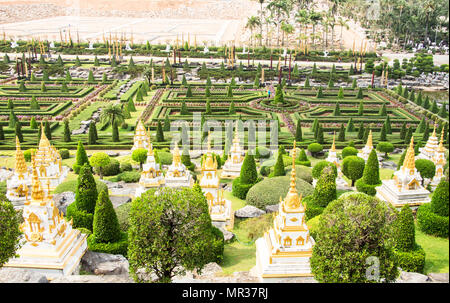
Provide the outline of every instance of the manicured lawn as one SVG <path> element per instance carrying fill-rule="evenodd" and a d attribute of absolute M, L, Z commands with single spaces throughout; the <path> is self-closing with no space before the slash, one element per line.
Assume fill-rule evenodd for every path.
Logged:
<path fill-rule="evenodd" d="M 424 249 L 426 254 L 426 258 L 424 271 L 427 275 L 427 273 L 442 273 L 449 272 L 449 239 L 440 238 L 428 235 L 420 231 L 416 224 L 416 242 Z"/>

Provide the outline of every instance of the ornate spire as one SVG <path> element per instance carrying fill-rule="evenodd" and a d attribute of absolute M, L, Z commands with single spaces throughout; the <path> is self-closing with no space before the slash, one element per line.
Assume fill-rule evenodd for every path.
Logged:
<path fill-rule="evenodd" d="M 217 163 L 213 157 L 211 151 L 211 146 L 210 141 L 211 135 L 209 131 L 208 133 L 207 146 L 208 150 L 207 151 L 207 155 L 203 165 L 202 169 L 211 170 L 216 170 L 217 168 Z"/>
<path fill-rule="evenodd" d="M 295 168 L 296 150 L 296 143 L 294 140 L 294 145 L 292 155 L 292 166 L 290 183 L 290 187 L 288 192 L 284 200 L 284 204 L 286 208 L 286 209 L 291 210 L 298 209 L 301 205 L 301 194 L 299 197 L 296 187 L 296 172 Z"/>
<path fill-rule="evenodd" d="M 405 156 L 405 159 L 403 165 L 403 169 L 415 170 L 415 160 L 414 143 L 414 139 L 412 136 L 411 139 L 409 147 Z"/>
<path fill-rule="evenodd" d="M 154 154 L 154 150 L 153 152 L 151 141 L 150 135 L 150 131 L 148 128 L 147 133 L 147 139 L 148 147 L 148 151 L 147 155 L 149 156 L 153 156 Z"/>
<path fill-rule="evenodd" d="M 173 163 L 176 167 L 177 166 L 179 165 L 181 161 L 180 154 L 178 146 L 178 144 L 179 143 L 175 142 L 175 146 L 173 154 Z"/>
<path fill-rule="evenodd" d="M 436 123 L 434 123 L 433 133 L 432 133 L 431 137 L 437 137 L 436 134 Z"/>
<path fill-rule="evenodd" d="M 444 129 L 443 127 L 441 134 L 440 142 L 439 144 L 438 151 L 441 152 L 445 152 L 445 149 L 443 145 L 444 139 Z"/>
<path fill-rule="evenodd" d="M 239 143 L 238 128 L 238 120 L 236 120 L 235 131 L 234 137 L 233 139 L 233 143 Z"/>
<path fill-rule="evenodd" d="M 20 176 L 18 177 L 23 176 L 23 174 L 27 173 L 27 168 L 24 157 L 23 153 L 21 150 L 20 146 L 20 142 L 17 136 L 16 137 L 16 145 L 15 168 L 15 172 Z"/>
<path fill-rule="evenodd" d="M 335 133 L 334 131 L 333 138 L 333 143 L 332 144 L 331 151 L 335 152 L 336 151 L 335 144 Z"/>

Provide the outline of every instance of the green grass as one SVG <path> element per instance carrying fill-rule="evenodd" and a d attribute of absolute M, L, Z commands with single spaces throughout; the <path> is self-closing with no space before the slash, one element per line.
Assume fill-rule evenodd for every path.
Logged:
<path fill-rule="evenodd" d="M 440 238 L 428 235 L 419 230 L 418 226 L 416 224 L 416 242 L 425 250 L 426 256 L 424 272 L 427 274 L 430 273 L 442 273 L 449 272 L 449 239 Z"/>
<path fill-rule="evenodd" d="M 225 200 L 226 198 L 232 202 L 232 210 L 235 211 L 247 205 L 245 200 L 242 200 L 232 195 L 232 193 L 228 191 L 224 191 Z"/>

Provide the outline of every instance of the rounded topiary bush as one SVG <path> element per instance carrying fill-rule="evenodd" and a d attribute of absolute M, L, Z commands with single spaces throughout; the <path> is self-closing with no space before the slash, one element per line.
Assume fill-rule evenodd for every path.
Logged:
<path fill-rule="evenodd" d="M 295 167 L 296 171 L 296 178 L 299 178 L 311 184 L 312 184 L 313 180 L 312 173 L 312 168 L 310 167 L 300 165 L 296 165 Z M 286 175 L 290 175 L 292 167 L 293 166 L 286 166 Z"/>
<path fill-rule="evenodd" d="M 257 207 L 264 210 L 267 205 L 271 205 L 279 203 L 280 197 L 284 198 L 288 192 L 290 184 L 290 176 L 281 176 L 279 177 L 267 178 L 250 188 L 250 190 L 248 191 L 246 200 L 247 204 Z M 296 187 L 300 195 L 300 193 L 305 197 L 310 195 L 313 193 L 314 189 L 311 184 L 297 177 L 296 182 Z"/>
<path fill-rule="evenodd" d="M 133 167 L 132 169 L 132 164 L 128 162 L 124 162 L 120 163 L 120 171 L 121 173 L 127 171 L 132 171 Z"/>
<path fill-rule="evenodd" d="M 418 225 L 420 230 L 427 234 L 445 238 L 449 236 L 449 216 L 440 214 L 448 214 L 449 185 L 448 181 L 443 179 L 441 181 L 433 194 L 431 203 L 427 203 L 420 206 L 417 210 L 417 219 Z"/>
<path fill-rule="evenodd" d="M 232 195 L 240 199 L 246 199 L 246 196 L 248 192 L 250 189 L 254 184 L 242 184 L 240 181 L 240 177 L 238 177 L 232 181 Z"/>
<path fill-rule="evenodd" d="M 323 151 L 323 146 L 321 144 L 317 143 L 310 143 L 307 148 L 309 152 L 310 152 L 312 156 L 316 156 L 319 153 Z"/>
<path fill-rule="evenodd" d="M 117 159 L 111 158 L 110 161 L 110 163 L 102 168 L 103 177 L 104 176 L 112 176 L 116 175 L 120 173 L 120 163 Z"/>
<path fill-rule="evenodd" d="M 171 153 L 164 150 L 157 150 L 157 156 L 160 164 L 163 165 L 171 165 L 173 157 Z"/>
<path fill-rule="evenodd" d="M 123 181 L 126 183 L 134 183 L 139 181 L 141 174 L 137 171 L 126 171 L 121 173 L 116 177 L 118 177 L 118 181 Z"/>
<path fill-rule="evenodd" d="M 344 159 L 348 156 L 356 156 L 358 154 L 358 150 L 356 148 L 349 146 L 348 146 L 344 148 L 341 153 L 343 159 Z"/>
<path fill-rule="evenodd" d="M 76 228 L 84 228 L 90 230 L 92 229 L 92 226 L 94 214 L 86 212 L 87 211 L 78 209 L 75 203 L 73 203 L 67 207 L 66 212 L 66 217 L 69 218 L 73 218 L 73 227 Z"/>
<path fill-rule="evenodd" d="M 60 149 L 59 152 L 59 153 L 61 157 L 61 159 L 68 159 L 70 157 L 70 153 L 68 149 L 62 148 L 64 149 Z"/>

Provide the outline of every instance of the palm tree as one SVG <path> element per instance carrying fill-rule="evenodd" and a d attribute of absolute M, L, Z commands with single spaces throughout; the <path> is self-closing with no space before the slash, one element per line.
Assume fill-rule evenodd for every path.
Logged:
<path fill-rule="evenodd" d="M 299 24 L 300 24 L 299 32 L 301 35 L 302 31 L 304 25 L 305 26 L 305 36 L 307 31 L 307 27 L 305 25 L 308 24 L 309 20 L 309 15 L 307 10 L 305 9 L 301 9 L 300 11 L 299 9 L 295 15 L 295 21 Z M 300 41 L 299 42 L 300 44 Z"/>
<path fill-rule="evenodd" d="M 260 25 L 259 23 L 260 28 L 260 32 L 259 43 L 261 47 L 262 45 L 262 33 L 263 29 L 262 24 L 263 24 L 262 22 L 264 18 L 263 17 L 263 5 L 265 1 L 266 0 L 257 0 L 260 4 Z"/>
<path fill-rule="evenodd" d="M 279 40 L 280 28 L 281 24 L 284 20 L 285 16 L 288 15 L 291 7 L 291 4 L 289 0 L 273 0 L 273 1 L 269 3 L 267 7 L 271 12 L 272 18 L 275 14 L 275 19 L 274 19 L 277 29 L 277 47 L 279 47 Z"/>
<path fill-rule="evenodd" d="M 283 22 L 281 26 L 281 29 L 283 33 L 283 38 L 282 43 L 284 47 L 284 38 L 286 35 L 287 45 L 288 49 L 289 47 L 289 34 L 292 34 L 294 32 L 294 28 L 291 24 Z"/>
<path fill-rule="evenodd" d="M 261 24 L 259 17 L 255 16 L 252 16 L 247 19 L 247 23 L 245 27 L 249 29 L 251 33 L 251 40 L 250 44 L 252 44 L 253 36 L 253 30 L 258 26 Z"/>
<path fill-rule="evenodd" d="M 347 20 L 339 16 L 338 21 L 338 23 L 340 27 L 340 47 L 342 50 L 343 38 L 343 30 L 344 26 L 347 30 L 349 29 L 349 25 L 347 24 Z"/>
<path fill-rule="evenodd" d="M 124 116 L 123 111 L 120 104 L 111 104 L 111 103 L 101 110 L 100 119 L 100 121 L 106 125 L 112 124 L 111 125 L 111 126 L 113 130 L 113 140 L 115 140 L 116 138 L 114 135 L 115 132 L 117 135 L 117 139 L 116 141 L 120 141 L 118 139 L 118 124 L 124 121 Z"/>
<path fill-rule="evenodd" d="M 310 14 L 309 15 L 309 19 L 312 25 L 312 45 L 314 45 L 315 41 L 315 33 L 317 24 L 319 24 L 322 20 L 322 14 L 313 10 L 312 10 Z"/>

